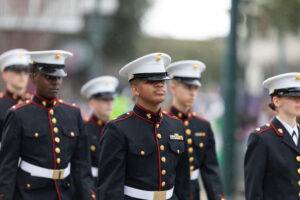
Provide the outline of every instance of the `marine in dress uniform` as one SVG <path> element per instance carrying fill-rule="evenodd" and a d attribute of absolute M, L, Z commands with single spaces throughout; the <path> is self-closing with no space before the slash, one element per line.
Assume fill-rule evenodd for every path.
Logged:
<path fill-rule="evenodd" d="M 170 114 L 171 114 L 177 117 L 183 122 L 185 129 L 186 140 L 185 140 L 188 151 L 189 160 L 187 164 L 190 169 L 190 182 L 191 186 L 190 197 L 191 200 L 200 200 L 200 191 L 199 178 L 201 174 L 205 189 L 209 200 L 224 200 L 223 188 L 220 176 L 220 172 L 216 154 L 214 134 L 211 127 L 210 122 L 196 115 L 191 109 L 197 96 L 198 90 L 201 85 L 200 80 L 201 74 L 206 68 L 205 64 L 196 60 L 185 60 L 171 63 L 166 69 L 171 78 L 173 78 L 170 88 L 173 95 L 173 104 L 170 109 Z"/>
<path fill-rule="evenodd" d="M 56 97 L 63 78 L 67 75 L 64 69 L 64 60 L 73 54 L 65 51 L 54 50 L 52 51 L 41 51 L 28 53 L 33 60 L 31 78 L 36 87 L 36 93 L 31 100 L 26 101 L 26 103 L 15 106 L 9 111 L 4 123 L 2 143 L 0 154 L 0 199 L 3 200 L 72 200 L 75 196 L 70 188 L 74 187 L 77 197 L 82 200 L 95 199 L 95 195 L 92 190 L 92 179 L 90 171 L 90 158 L 88 142 L 88 138 L 85 132 L 80 110 L 76 107 L 65 103 Z M 74 181 L 74 186 L 71 180 L 71 175 L 73 175 Z"/>
<path fill-rule="evenodd" d="M 91 156 L 91 164 L 92 162 L 91 170 L 95 185 L 96 187 L 98 175 L 99 152 L 100 148 L 100 140 L 102 133 L 103 128 L 109 119 L 112 111 L 113 106 L 113 102 L 117 86 L 118 86 L 118 79 L 112 76 L 100 76 L 89 81 L 82 86 L 81 91 L 82 96 L 86 98 L 88 101 L 89 106 L 92 110 L 92 115 L 85 121 L 86 133 L 88 134 L 90 146 Z"/>
<path fill-rule="evenodd" d="M 187 200 L 189 189 L 189 170 L 186 164 L 187 160 L 187 155 L 185 151 L 183 126 L 180 120 L 170 116 L 160 109 L 160 103 L 165 99 L 165 80 L 168 78 L 164 67 L 169 64 L 171 59 L 167 54 L 159 53 L 154 53 L 142 57 L 131 62 L 123 67 L 119 73 L 122 76 L 127 77 L 131 84 L 131 88 L 133 95 L 137 98 L 137 102 L 133 110 L 108 123 L 105 127 L 101 144 L 99 163 L 98 196 L 99 200 L 105 199 L 114 200 L 118 200 L 122 199 L 129 200 L 141 199 L 152 200 L 160 200 L 173 199 Z"/>
<path fill-rule="evenodd" d="M 268 79 L 262 84 L 267 88 L 272 99 L 270 106 L 277 114 L 270 122 L 252 132 L 249 137 L 244 166 L 245 174 L 245 184 L 246 200 L 295 200 L 300 198 L 300 148 L 299 133 L 300 135 L 299 125 L 296 121 L 296 116 L 300 116 L 300 73 L 286 73 Z"/>
<path fill-rule="evenodd" d="M 6 89 L 5 91 L 0 93 L 0 140 L 1 142 L 3 124 L 8 110 L 15 104 L 24 102 L 32 96 L 28 93 L 26 93 L 26 89 L 29 76 L 28 74 L 29 70 L 30 56 L 25 53 L 28 52 L 24 49 L 14 49 L 5 52 L 0 55 L 0 66 Z"/>

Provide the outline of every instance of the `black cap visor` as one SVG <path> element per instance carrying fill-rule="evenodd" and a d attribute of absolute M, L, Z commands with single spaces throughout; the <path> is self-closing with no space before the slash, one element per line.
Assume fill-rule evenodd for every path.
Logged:
<path fill-rule="evenodd" d="M 60 77 L 62 78 L 67 76 L 67 74 L 64 69 L 65 67 L 65 65 L 46 64 L 42 63 L 34 63 L 34 66 L 36 66 L 38 70 L 42 73 L 47 75 L 56 77 Z"/>
<path fill-rule="evenodd" d="M 109 101 L 114 100 L 116 94 L 111 92 L 105 92 L 101 93 L 97 93 L 91 96 L 90 99 L 94 99 L 99 100 Z"/>
<path fill-rule="evenodd" d="M 280 89 L 276 89 L 272 95 L 278 96 L 289 97 L 300 97 L 300 87 L 296 87 L 294 88 L 288 88 Z"/>
<path fill-rule="evenodd" d="M 134 74 L 132 79 L 130 80 L 136 79 L 140 79 L 148 81 L 159 81 L 168 80 L 170 79 L 167 73 L 141 73 L 139 74 Z"/>
<path fill-rule="evenodd" d="M 174 79 L 183 83 L 184 84 L 189 85 L 196 86 L 200 87 L 201 85 L 199 78 L 182 77 L 174 77 Z"/>

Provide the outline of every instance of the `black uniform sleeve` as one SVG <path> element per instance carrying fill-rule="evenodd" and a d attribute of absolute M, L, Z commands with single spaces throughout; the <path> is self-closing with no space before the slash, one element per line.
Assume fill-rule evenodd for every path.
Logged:
<path fill-rule="evenodd" d="M 78 118 L 79 134 L 76 148 L 71 160 L 71 166 L 72 174 L 76 174 L 73 176 L 75 188 L 75 196 L 79 199 L 84 200 L 88 200 L 95 199 L 95 197 L 91 172 L 91 164 L 89 147 L 88 136 L 85 131 L 85 130 L 81 116 L 79 110 L 78 113 Z"/>
<path fill-rule="evenodd" d="M 187 200 L 189 199 L 190 183 L 190 177 L 189 164 L 187 152 L 186 150 L 181 156 L 180 160 L 177 166 L 176 170 L 175 185 L 174 192 L 176 196 L 179 200 Z"/>
<path fill-rule="evenodd" d="M 248 141 L 248 145 L 245 157 L 244 167 L 245 179 L 245 188 L 246 200 L 262 200 L 263 198 L 263 185 L 264 173 L 266 168 L 267 154 L 267 149 L 262 139 L 259 135 L 252 133 L 249 138 Z"/>
<path fill-rule="evenodd" d="M 126 147 L 127 147 L 125 138 L 117 129 L 111 122 L 105 128 L 101 142 L 98 169 L 98 191 L 97 189 L 98 195 L 97 194 L 98 200 L 119 200 L 124 199 L 124 192 L 125 176 L 126 170 L 125 172 L 126 163 L 125 161 L 127 152 Z"/>
<path fill-rule="evenodd" d="M 222 199 L 223 195 L 223 189 L 222 182 L 220 176 L 220 171 L 216 153 L 216 148 L 215 143 L 214 134 L 210 125 L 209 123 L 208 132 L 208 140 L 207 147 L 205 153 L 204 160 L 200 168 L 202 178 L 205 189 L 209 200 L 218 200 Z"/>
<path fill-rule="evenodd" d="M 22 130 L 19 122 L 17 117 L 13 111 L 10 111 L 7 116 L 4 122 L 3 131 L 2 144 L 0 152 L 0 200 L 9 200 L 13 199 L 14 192 L 16 183 L 16 179 L 18 167 L 18 164 L 20 153 L 21 132 Z"/>

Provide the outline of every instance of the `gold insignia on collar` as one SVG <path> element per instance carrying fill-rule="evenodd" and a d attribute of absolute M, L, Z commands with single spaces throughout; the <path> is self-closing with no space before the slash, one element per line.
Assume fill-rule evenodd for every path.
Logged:
<path fill-rule="evenodd" d="M 284 131 L 280 128 L 279 127 L 278 132 L 282 134 L 283 132 Z"/>
<path fill-rule="evenodd" d="M 146 115 L 148 119 L 152 119 L 150 118 L 152 117 L 150 113 L 147 113 Z"/>
<path fill-rule="evenodd" d="M 183 140 L 183 136 L 178 134 L 179 133 L 175 133 L 172 135 L 170 135 L 170 139 L 173 140 Z"/>

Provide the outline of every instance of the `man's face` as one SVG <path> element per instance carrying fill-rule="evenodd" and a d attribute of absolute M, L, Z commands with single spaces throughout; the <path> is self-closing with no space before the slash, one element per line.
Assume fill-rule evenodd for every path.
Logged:
<path fill-rule="evenodd" d="M 273 101 L 275 105 L 277 108 L 278 112 L 282 112 L 285 113 L 285 114 L 293 117 L 298 116 L 299 118 L 300 114 L 300 96 L 298 97 L 273 97 Z"/>
<path fill-rule="evenodd" d="M 38 72 L 32 74 L 31 79 L 32 77 L 32 81 L 36 87 L 36 93 L 41 96 L 45 98 L 50 99 L 56 98 L 63 81 L 61 77 L 57 77 L 48 75 Z"/>
<path fill-rule="evenodd" d="M 3 79 L 9 88 L 12 88 L 19 91 L 20 90 L 25 90 L 27 86 L 29 77 L 29 73 L 25 71 L 13 71 L 7 70 L 9 71 L 3 71 L 2 74 Z"/>
<path fill-rule="evenodd" d="M 113 99 L 99 99 L 93 98 L 89 100 L 89 106 L 92 108 L 96 115 L 101 117 L 106 118 L 108 119 L 112 112 L 113 108 Z"/>
<path fill-rule="evenodd" d="M 198 92 L 199 88 L 198 86 L 190 85 L 185 84 L 177 81 L 172 81 L 170 85 L 171 92 L 176 101 L 186 108 L 191 108 L 193 105 L 196 99 Z"/>
<path fill-rule="evenodd" d="M 131 88 L 133 95 L 134 96 L 152 104 L 157 105 L 155 104 L 159 104 L 164 101 L 166 92 L 166 85 L 165 80 L 157 81 L 137 80 L 131 84 Z"/>

